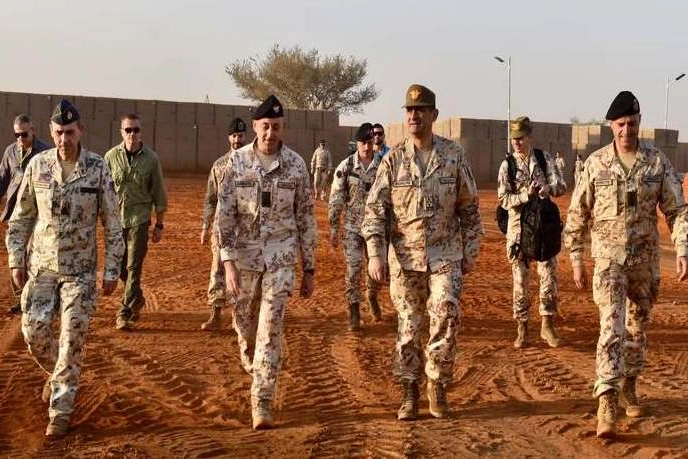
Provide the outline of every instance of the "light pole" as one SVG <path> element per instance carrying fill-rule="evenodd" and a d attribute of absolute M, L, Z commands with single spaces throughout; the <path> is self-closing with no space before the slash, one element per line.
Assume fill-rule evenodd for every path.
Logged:
<path fill-rule="evenodd" d="M 665 92 L 665 106 L 664 127 L 665 131 L 668 127 L 668 113 L 669 95 L 669 91 L 670 85 L 680 80 L 687 75 L 686 73 L 682 73 L 674 78 L 672 82 L 669 75 L 667 75 L 666 85 Z"/>
<path fill-rule="evenodd" d="M 494 59 L 500 63 L 506 65 L 507 71 L 507 117 L 506 121 L 507 135 L 507 153 L 510 152 L 511 147 L 510 140 L 510 131 L 509 126 L 511 119 L 510 111 L 511 99 L 511 57 L 509 56 L 506 60 L 499 56 L 494 56 Z"/>

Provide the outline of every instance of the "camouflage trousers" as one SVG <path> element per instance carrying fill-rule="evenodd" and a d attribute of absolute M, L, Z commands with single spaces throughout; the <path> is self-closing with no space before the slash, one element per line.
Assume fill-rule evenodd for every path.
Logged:
<path fill-rule="evenodd" d="M 513 318 L 523 322 L 528 320 L 531 303 L 530 292 L 530 265 L 531 261 L 526 261 L 520 257 L 512 260 L 513 298 Z M 557 272 L 557 264 L 556 257 L 543 262 L 533 261 L 536 265 L 539 278 L 539 314 L 542 316 L 551 316 L 556 315 L 558 299 Z"/>
<path fill-rule="evenodd" d="M 359 235 L 350 231 L 345 231 L 343 241 L 343 247 L 346 263 L 345 286 L 345 294 L 348 304 L 362 303 L 362 294 L 360 285 L 362 272 L 365 268 L 366 274 L 366 287 L 369 294 L 377 295 L 380 288 L 379 284 L 370 277 L 367 272 L 367 263 L 363 263 L 367 258 L 367 250 L 365 240 Z"/>
<path fill-rule="evenodd" d="M 220 256 L 216 233 L 212 232 L 211 239 L 212 263 L 211 265 L 209 283 L 207 292 L 208 304 L 212 307 L 221 307 L 225 305 L 226 297 L 225 272 Z"/>
<path fill-rule="evenodd" d="M 293 289 L 294 283 L 294 272 L 292 266 L 269 272 L 240 271 L 240 292 L 235 302 L 233 320 L 233 326 L 237 334 L 242 366 L 246 372 L 252 375 L 251 395 L 253 400 L 263 399 L 272 400 L 274 396 L 278 374 L 281 366 L 281 348 L 283 324 L 286 302 Z"/>
<path fill-rule="evenodd" d="M 316 168 L 314 172 L 314 183 L 315 199 L 326 199 L 326 190 L 328 179 L 328 169 L 324 168 Z"/>
<path fill-rule="evenodd" d="M 41 271 L 36 275 L 31 274 L 22 292 L 22 332 L 29 351 L 41 368 L 51 375 L 52 396 L 50 400 L 49 415 L 51 419 L 59 415 L 70 415 L 74 408 L 74 403 L 79 384 L 82 359 L 82 350 L 88 330 L 90 316 L 95 308 L 95 278 L 80 278 L 72 276 L 63 276 L 53 272 Z M 53 322 L 58 316 L 60 320 L 59 337 L 54 336 Z"/>
<path fill-rule="evenodd" d="M 390 296 L 398 316 L 397 338 L 395 352 L 394 375 L 399 380 L 420 381 L 423 371 L 423 364 L 427 378 L 447 384 L 452 381 L 453 367 L 457 351 L 456 340 L 460 325 L 461 315 L 458 303 L 462 288 L 462 275 L 459 263 L 455 263 L 438 272 L 424 272 L 403 270 L 398 263 L 390 263 Z M 429 336 L 425 348 L 421 344 L 421 338 L 425 323 L 425 312 L 429 317 Z"/>
<path fill-rule="evenodd" d="M 654 261 L 630 266 L 621 265 L 606 259 L 595 259 L 593 279 L 593 297 L 600 313 L 600 333 L 597 346 L 596 359 L 596 380 L 594 386 L 593 395 L 597 397 L 608 390 L 613 389 L 619 390 L 619 382 L 626 376 L 637 376 L 643 368 L 647 343 L 645 333 L 649 324 L 652 305 L 657 297 L 659 285 L 659 267 Z"/>

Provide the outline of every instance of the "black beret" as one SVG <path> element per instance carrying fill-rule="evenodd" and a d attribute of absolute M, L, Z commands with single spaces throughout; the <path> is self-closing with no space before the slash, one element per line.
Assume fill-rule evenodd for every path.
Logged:
<path fill-rule="evenodd" d="M 49 120 L 59 125 L 66 125 L 74 122 L 80 120 L 80 114 L 72 104 L 66 99 L 61 99 L 55 108 Z"/>
<path fill-rule="evenodd" d="M 355 140 L 357 141 L 366 142 L 373 139 L 373 125 L 367 122 L 360 125 L 355 134 Z"/>
<path fill-rule="evenodd" d="M 257 120 L 265 118 L 280 118 L 284 116 L 284 111 L 282 106 L 278 99 L 273 95 L 271 95 L 266 98 L 264 102 L 255 109 L 251 119 Z"/>
<path fill-rule="evenodd" d="M 230 124 L 229 128 L 228 135 L 233 135 L 231 134 L 242 132 L 246 132 L 246 125 L 244 121 L 240 118 L 236 117 L 238 118 L 234 118 Z"/>
<path fill-rule="evenodd" d="M 612 102 L 606 115 L 606 119 L 612 121 L 624 116 L 628 116 L 637 114 L 640 112 L 639 103 L 636 97 L 629 91 L 621 91 Z"/>

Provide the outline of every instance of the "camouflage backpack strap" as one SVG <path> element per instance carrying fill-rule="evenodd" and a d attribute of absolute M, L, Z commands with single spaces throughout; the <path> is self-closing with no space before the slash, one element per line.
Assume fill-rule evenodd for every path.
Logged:
<path fill-rule="evenodd" d="M 533 151 L 537 162 L 545 178 L 546 181 L 547 179 L 547 175 L 548 171 L 547 162 L 545 158 L 544 153 L 542 150 L 534 148 Z"/>

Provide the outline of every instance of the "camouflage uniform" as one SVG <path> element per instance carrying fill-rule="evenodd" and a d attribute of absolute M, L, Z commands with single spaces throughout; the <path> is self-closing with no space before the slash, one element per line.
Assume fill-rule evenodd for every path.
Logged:
<path fill-rule="evenodd" d="M 565 174 L 565 161 L 563 157 L 564 156 L 559 156 L 554 160 L 557 170 L 558 168 L 558 174 L 564 184 L 566 184 L 566 181 L 564 176 Z"/>
<path fill-rule="evenodd" d="M 520 223 L 521 207 L 529 200 L 528 189 L 531 183 L 535 182 L 541 185 L 548 184 L 551 196 L 561 196 L 566 190 L 566 185 L 549 152 L 543 152 L 547 165 L 547 171 L 546 178 L 538 163 L 535 155 L 532 151 L 524 161 L 517 154 L 513 155 L 516 165 L 516 172 L 514 181 L 515 189 L 512 190 L 508 175 L 508 165 L 506 159 L 502 162 L 498 175 L 498 196 L 501 206 L 508 210 L 509 216 L 506 238 L 506 248 L 507 256 L 512 266 L 513 292 L 513 312 L 514 318 L 522 322 L 527 321 L 531 301 L 529 293 L 530 271 L 530 261 L 513 250 L 514 244 L 520 244 Z M 549 260 L 541 262 L 536 261 L 537 271 L 540 278 L 540 301 L 539 312 L 541 316 L 552 316 L 556 314 L 558 298 L 557 281 L 557 267 L 556 256 Z"/>
<path fill-rule="evenodd" d="M 581 159 L 576 159 L 575 165 L 574 168 L 574 188 L 577 183 L 582 173 L 584 165 L 584 161 Z"/>
<path fill-rule="evenodd" d="M 430 318 L 428 343 L 425 347 L 425 374 L 432 380 L 445 384 L 451 380 L 456 352 L 456 338 L 460 324 L 460 311 L 458 303 L 462 286 L 461 260 L 466 256 L 473 259 L 477 257 L 483 230 L 478 208 L 478 195 L 467 156 L 461 146 L 443 137 L 433 136 L 433 149 L 424 175 L 421 171 L 412 141 L 408 138 L 396 146 L 382 159 L 375 182 L 367 199 L 362 231 L 367 243 L 369 256 L 386 257 L 386 233 L 388 229 L 393 252 L 390 257 L 390 296 L 398 314 L 398 328 L 395 358 L 395 375 L 402 381 L 419 381 L 423 371 L 423 349 L 420 342 L 424 314 L 426 310 Z"/>
<path fill-rule="evenodd" d="M 329 222 L 331 230 L 339 232 L 340 216 L 344 211 L 344 235 L 342 241 L 347 267 L 345 278 L 346 298 L 349 304 L 362 303 L 362 296 L 360 286 L 360 281 L 364 257 L 366 253 L 365 241 L 362 236 L 361 225 L 364 215 L 366 198 L 374 180 L 379 166 L 381 157 L 374 155 L 367 169 L 361 164 L 357 152 L 341 162 L 336 169 L 329 204 Z M 365 283 L 369 293 L 377 294 L 380 286 L 367 274 Z"/>
<path fill-rule="evenodd" d="M 243 368 L 254 377 L 251 390 L 253 406 L 260 400 L 272 400 L 281 363 L 281 343 L 285 304 L 294 287 L 294 267 L 300 254 L 303 270 L 314 269 L 314 255 L 316 244 L 316 229 L 313 211 L 313 198 L 306 166 L 302 158 L 295 152 L 283 145 L 276 155 L 276 160 L 266 171 L 255 154 L 255 141 L 231 153 L 221 182 L 214 228 L 217 234 L 222 262 L 233 261 L 241 276 L 240 292 L 234 306 L 234 328 L 237 333 Z"/>
<path fill-rule="evenodd" d="M 118 213 L 118 204 L 109 170 L 101 157 L 82 148 L 76 166 L 64 184 L 61 177 L 62 171 L 57 155 L 57 149 L 53 148 L 34 158 L 28 165 L 20 188 L 16 206 L 9 223 L 6 239 L 10 269 L 29 266 L 29 278 L 22 292 L 22 331 L 30 352 L 40 366 L 51 375 L 52 393 L 49 412 L 51 418 L 72 413 L 80 376 L 82 347 L 88 330 L 90 316 L 95 309 L 97 256 L 96 229 L 98 216 L 104 225 L 105 243 L 105 262 L 104 279 L 114 281 L 118 278 L 124 247 Z M 53 334 L 52 323 L 58 310 L 60 317 L 59 341 Z M 32 249 L 29 261 L 25 260 L 24 247 L 32 236 Z"/>
<path fill-rule="evenodd" d="M 600 333 L 597 349 L 594 397 L 613 389 L 619 391 L 619 382 L 626 376 L 637 376 L 643 367 L 646 347 L 645 333 L 653 303 L 657 297 L 659 282 L 659 237 L 657 229 L 657 205 L 665 215 L 678 256 L 688 256 L 688 214 L 676 173 L 664 154 L 655 148 L 640 144 L 632 169 L 626 174 L 615 152 L 614 143 L 589 155 L 572 197 L 565 230 L 565 244 L 570 250 L 572 265 L 581 267 L 586 232 L 591 229 L 591 253 L 594 260 L 593 297 L 600 311 Z"/>
<path fill-rule="evenodd" d="M 220 256 L 216 233 L 211 230 L 211 242 L 212 260 L 209 283 L 207 292 L 208 300 L 208 304 L 212 307 L 221 307 L 225 305 L 226 296 L 225 275 L 224 268 Z M 207 228 L 211 226 L 209 224 L 215 213 L 218 200 L 218 193 L 224 169 L 229 160 L 232 151 L 226 153 L 215 161 L 209 174 L 204 202 L 204 209 L 202 225 Z"/>
<path fill-rule="evenodd" d="M 311 161 L 311 171 L 314 176 L 315 198 L 325 200 L 326 194 L 326 190 L 328 179 L 328 175 L 332 168 L 332 159 L 330 151 L 327 149 L 319 146 L 314 152 Z"/>

